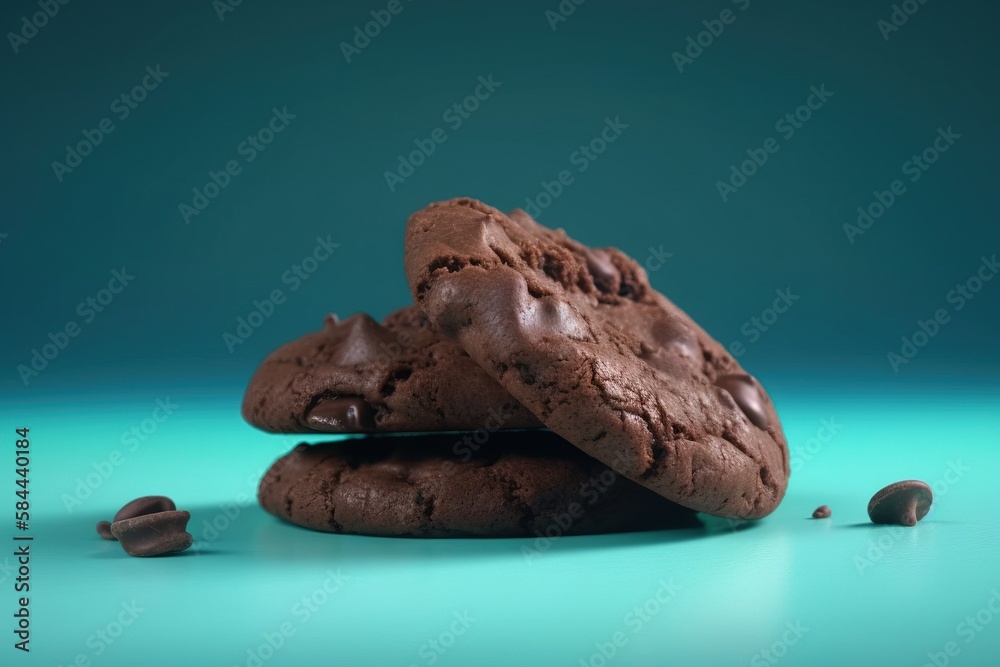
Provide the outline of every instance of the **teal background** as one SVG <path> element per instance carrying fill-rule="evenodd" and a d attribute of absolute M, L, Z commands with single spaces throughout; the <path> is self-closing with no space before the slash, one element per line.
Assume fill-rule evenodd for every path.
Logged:
<path fill-rule="evenodd" d="M 773 303 L 775 290 L 788 288 L 801 299 L 740 357 L 756 371 L 815 369 L 878 378 L 894 375 L 885 355 L 944 303 L 948 292 L 1000 248 L 995 201 L 997 26 L 1000 8 L 985 2 L 927 3 L 885 42 L 875 22 L 891 15 L 890 3 L 752 2 L 744 12 L 727 0 L 670 4 L 588 1 L 553 31 L 544 14 L 558 3 L 411 3 L 349 64 L 338 47 L 386 3 L 242 3 L 220 21 L 210 1 L 141 6 L 117 2 L 67 4 L 28 44 L 2 58 L 5 215 L 0 253 L 9 317 L 3 336 L 0 389 L 43 393 L 65 386 L 90 387 L 98 375 L 112 385 L 168 375 L 244 380 L 262 356 L 282 342 L 319 326 L 324 312 L 382 314 L 410 302 L 401 263 L 404 218 L 432 200 L 470 194 L 506 210 L 537 196 L 570 162 L 571 154 L 599 134 L 608 116 L 630 125 L 540 216 L 590 245 L 617 245 L 644 262 L 651 247 L 673 254 L 650 279 L 724 343 L 751 341 L 740 329 Z M 905 375 L 995 373 L 1000 288 L 992 282 L 905 368 Z M 856 221 L 856 209 L 901 176 L 901 165 L 950 124 L 962 138 L 866 233 L 850 245 L 842 225 Z M 56 331 L 124 265 L 136 281 L 26 388 L 15 370 Z M 239 143 L 269 122 L 273 107 L 287 107 L 297 118 L 187 226 L 177 208 L 238 154 Z M 275 288 L 289 289 L 280 276 L 311 252 L 321 234 L 342 247 L 232 354 L 221 338 Z M 79 167 L 58 182 L 50 164 L 106 116 L 117 126 Z M 771 136 L 781 149 L 725 203 L 715 183 Z M 391 193 L 383 174 L 440 126 L 449 136 L 413 175 Z M 725 8 L 736 11 L 735 21 L 681 74 L 671 57 Z M 835 94 L 790 140 L 783 140 L 773 125 L 822 84 Z M 109 105 L 158 63 L 169 75 L 126 119 L 118 122 Z M 502 85 L 454 132 L 441 116 L 491 74 Z M 0 25 L 13 29 L 33 3 L 5 3 Z"/>
<path fill-rule="evenodd" d="M 890 2 L 585 2 L 553 30 L 546 15 L 558 2 L 409 2 L 349 64 L 340 49 L 386 2 L 243 2 L 219 18 L 210 1 L 139 4 L 116 1 L 66 4 L 25 44 L 0 46 L 3 215 L 0 219 L 0 272 L 5 300 L 0 339 L 0 443 L 27 424 L 33 437 L 34 647 L 29 657 L 2 646 L 2 664 L 68 664 L 80 652 L 98 664 L 239 664 L 334 567 L 353 578 L 265 664 L 431 664 L 418 650 L 467 608 L 478 620 L 435 664 L 578 664 L 625 626 L 623 616 L 671 577 L 681 590 L 608 664 L 750 664 L 796 620 L 811 629 L 776 664 L 922 664 L 953 639 L 962 649 L 948 664 L 995 664 L 1000 653 L 1000 622 L 987 625 L 966 645 L 955 626 L 985 606 L 1000 579 L 995 521 L 998 430 L 1000 281 L 991 281 L 958 311 L 947 296 L 1000 249 L 996 202 L 998 7 L 990 2 L 927 2 L 886 40 L 876 24 L 894 12 Z M 797 466 L 786 500 L 774 515 L 748 528 L 712 522 L 696 531 L 562 539 L 530 565 L 519 552 L 528 541 L 405 541 L 321 535 L 294 529 L 264 515 L 251 500 L 259 474 L 297 439 L 258 433 L 241 422 L 238 409 L 244 384 L 265 353 L 319 325 L 325 312 L 385 314 L 410 300 L 401 268 L 405 216 L 433 200 L 469 194 L 503 209 L 526 205 L 565 169 L 574 179 L 539 217 L 591 245 L 616 245 L 643 262 L 659 251 L 670 255 L 649 279 L 724 344 L 742 343 L 741 363 L 765 383 L 780 409 Z M 184 558 L 133 560 L 94 536 L 92 526 L 132 497 L 160 491 L 191 510 L 195 529 L 235 502 L 241 511 L 230 529 Z M 854 559 L 889 532 L 864 524 L 867 499 L 883 484 L 910 477 L 940 482 L 956 460 L 971 469 L 944 491 L 928 519 L 896 538 L 875 565 L 860 575 Z M 100 657 L 85 642 L 133 596 L 147 611 Z M 907 190 L 853 245 L 842 228 L 898 177 Z M 715 184 L 772 136 L 781 148 L 725 202 Z M 107 116 L 116 128 L 60 183 L 51 165 Z M 234 158 L 242 170 L 188 225 L 177 208 Z M 222 337 L 276 288 L 288 298 L 232 353 Z M 390 190 L 383 174 L 441 126 L 448 136 L 405 182 Z M 901 166 L 949 125 L 961 138 L 915 183 Z M 950 318 L 910 362 L 894 370 L 886 358 L 942 307 Z M 672 57 L 726 8 L 736 17 L 681 73 Z M 72 320 L 81 330 L 27 385 L 17 370 Z M 249 164 L 237 147 L 284 107 L 296 118 Z M 123 267 L 136 279 L 89 323 L 76 310 Z M 788 140 L 774 122 L 804 103 L 814 85 L 834 95 Z M 313 251 L 319 236 L 341 245 L 295 291 L 281 276 Z M 501 85 L 455 130 L 441 115 L 491 75 Z M 157 65 L 170 74 L 123 120 L 110 107 Z M 580 173 L 573 154 L 617 116 L 628 128 Z M 126 458 L 70 512 L 63 500 L 117 449 Z M 19 0 L 0 7 L 4 35 L 39 10 L 37 3 Z M 762 332 L 753 322 L 772 305 L 778 289 L 799 297 Z M 157 399 L 180 405 L 161 425 L 150 421 Z M 0 610 L 13 609 L 14 593 L 0 568 Z M 844 425 L 827 443 L 816 440 L 824 418 Z M 804 519 L 823 502 L 835 510 L 830 522 Z M 134 452 L 123 434 L 153 424 Z"/>

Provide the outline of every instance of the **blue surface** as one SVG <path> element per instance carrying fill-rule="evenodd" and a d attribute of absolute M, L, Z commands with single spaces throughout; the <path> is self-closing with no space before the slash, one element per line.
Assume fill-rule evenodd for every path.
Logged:
<path fill-rule="evenodd" d="M 252 499 L 264 468 L 298 439 L 259 433 L 240 422 L 237 392 L 212 397 L 200 389 L 92 399 L 90 403 L 60 406 L 60 420 L 52 419 L 52 406 L 13 405 L 3 416 L 4 434 L 23 423 L 31 428 L 33 468 L 32 653 L 27 657 L 4 647 L 3 664 L 72 664 L 79 654 L 94 665 L 257 665 L 250 655 L 284 627 L 289 636 L 262 664 L 538 665 L 600 665 L 602 644 L 614 665 L 765 665 L 782 653 L 780 664 L 921 665 L 952 642 L 959 651 L 952 664 L 991 665 L 1000 657 L 1000 535 L 994 517 L 1000 498 L 994 475 L 1000 464 L 1000 416 L 996 392 L 968 389 L 960 393 L 853 391 L 850 399 L 817 393 L 794 383 L 770 383 L 792 445 L 795 471 L 787 497 L 774 515 L 752 525 L 710 519 L 702 529 L 536 540 L 412 540 L 330 535 L 299 529 L 264 514 Z M 134 496 L 164 492 L 190 511 L 198 547 L 179 557 L 135 560 L 96 536 L 93 526 Z M 905 477 L 923 479 L 936 488 L 932 512 L 915 528 L 876 527 L 867 522 L 866 501 L 879 487 Z M 178 406 L 132 453 L 119 438 L 152 415 L 157 397 Z M 117 449 L 123 458 L 81 504 L 67 511 L 65 497 Z M 96 633 L 132 616 L 122 605 L 140 607 L 137 617 L 109 644 Z M 832 506 L 832 520 L 808 519 L 816 505 Z M 7 580 L 0 604 L 12 609 L 13 595 Z M 975 632 L 965 618 L 991 619 Z"/>

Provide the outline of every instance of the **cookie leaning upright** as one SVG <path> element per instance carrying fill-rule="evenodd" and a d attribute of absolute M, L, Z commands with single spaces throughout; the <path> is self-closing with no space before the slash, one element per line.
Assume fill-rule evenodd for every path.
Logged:
<path fill-rule="evenodd" d="M 406 234 L 405 272 L 415 301 L 438 330 L 452 338 L 486 371 L 548 427 L 603 463 L 671 500 L 696 510 L 728 518 L 761 518 L 775 509 L 785 493 L 789 474 L 787 446 L 775 409 L 761 386 L 725 350 L 669 300 L 651 288 L 645 273 L 635 262 L 616 249 L 589 249 L 558 232 L 539 225 L 521 210 L 507 215 L 474 199 L 456 199 L 430 205 L 410 216 Z"/>

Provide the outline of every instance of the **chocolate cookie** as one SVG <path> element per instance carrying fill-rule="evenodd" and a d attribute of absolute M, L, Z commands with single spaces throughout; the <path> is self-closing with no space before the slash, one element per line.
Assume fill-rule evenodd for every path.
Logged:
<path fill-rule="evenodd" d="M 357 314 L 342 321 L 329 314 L 322 330 L 281 346 L 264 360 L 251 379 L 243 400 L 242 414 L 249 423 L 267 431 L 306 433 L 316 431 L 346 433 L 394 431 L 398 432 L 540 427 L 538 420 L 485 373 L 462 349 L 433 329 L 418 309 L 412 306 L 392 313 L 380 325 L 367 315 Z"/>
<path fill-rule="evenodd" d="M 589 249 L 554 230 L 542 227 L 521 210 L 507 215 L 474 199 L 457 199 L 433 204 L 411 216 L 406 233 L 406 274 L 415 300 L 436 328 L 456 341 L 484 369 L 548 427 L 600 461 L 671 500 L 700 511 L 728 518 L 761 518 L 776 508 L 785 493 L 789 472 L 787 445 L 775 409 L 763 388 L 724 349 L 669 300 L 652 289 L 642 268 L 618 249 Z"/>
<path fill-rule="evenodd" d="M 299 525 L 322 531 L 383 536 L 441 537 L 484 536 L 498 537 L 597 533 L 699 525 L 693 513 L 618 475 L 549 431 L 497 432 L 480 444 L 462 442 L 461 435 L 373 436 L 316 445 L 301 444 L 275 462 L 261 480 L 258 495 L 260 504 L 269 513 Z"/>

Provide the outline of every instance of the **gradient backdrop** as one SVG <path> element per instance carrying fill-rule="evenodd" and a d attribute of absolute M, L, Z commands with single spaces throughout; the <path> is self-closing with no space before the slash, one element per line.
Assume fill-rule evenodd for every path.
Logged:
<path fill-rule="evenodd" d="M 988 664 L 1000 656 L 999 536 L 988 513 L 1000 498 L 989 476 L 998 466 L 1000 242 L 996 205 L 998 6 L 982 2 L 809 2 L 746 0 L 703 2 L 274 2 L 226 0 L 153 4 L 16 0 L 3 5 L 3 215 L 0 219 L 0 271 L 6 291 L 0 352 L 1 450 L 13 452 L 14 428 L 29 425 L 32 434 L 33 592 L 32 653 L 1 646 L 2 664 L 71 664 L 80 655 L 93 664 L 303 664 L 320 656 L 347 664 L 778 664 L 815 664 L 833 656 L 859 664 Z M 733 351 L 779 403 L 797 466 L 785 504 L 751 531 L 709 526 L 700 532 L 561 539 L 537 563 L 521 556 L 525 541 L 404 542 L 311 534 L 271 520 L 251 501 L 259 474 L 296 439 L 255 433 L 238 416 L 242 387 L 264 354 L 319 325 L 325 312 L 385 314 L 410 302 L 402 268 L 404 219 L 431 200 L 474 196 L 502 209 L 522 207 L 587 244 L 618 246 L 648 266 L 651 281 Z M 93 535 L 92 526 L 133 496 L 166 491 L 192 512 L 202 557 L 135 561 Z M 937 483 L 938 505 L 924 524 L 901 534 L 865 526 L 867 498 L 883 484 L 909 476 Z M 304 621 L 291 608 L 339 567 L 352 579 Z M 135 596 L 146 610 L 111 643 L 92 639 Z M 681 588 L 637 629 L 623 617 L 658 594 L 661 579 Z M 9 624 L 17 601 L 10 566 L 3 563 L 0 609 Z M 266 657 L 256 649 L 285 619 L 299 631 Z M 835 517 L 821 526 L 801 520 L 826 501 Z M 451 614 L 468 611 L 479 620 L 463 627 Z M 12 476 L 0 505 L 16 501 Z M 226 530 L 204 533 L 220 515 Z M 279 289 L 282 303 L 260 305 Z"/>

